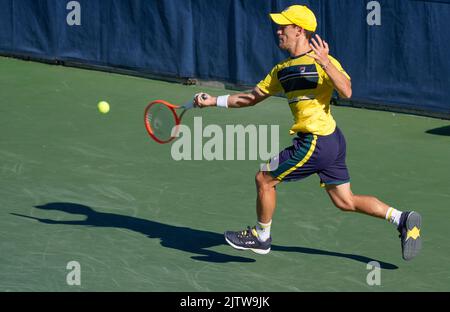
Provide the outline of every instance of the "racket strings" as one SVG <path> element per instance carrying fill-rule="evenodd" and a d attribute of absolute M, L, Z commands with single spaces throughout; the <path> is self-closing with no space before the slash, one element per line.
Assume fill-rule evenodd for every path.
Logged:
<path fill-rule="evenodd" d="M 166 106 L 167 105 L 157 103 L 151 106 L 147 112 L 147 116 L 146 117 L 153 133 L 159 140 L 164 141 L 170 140 L 172 136 L 172 130 L 176 125 L 176 121 L 173 113 L 171 109 Z"/>

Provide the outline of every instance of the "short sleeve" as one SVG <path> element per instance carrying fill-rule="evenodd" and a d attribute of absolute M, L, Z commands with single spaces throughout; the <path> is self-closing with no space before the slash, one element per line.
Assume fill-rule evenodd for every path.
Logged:
<path fill-rule="evenodd" d="M 331 56 L 329 56 L 329 58 L 332 64 L 342 73 L 350 80 L 351 80 L 351 78 L 343 68 L 340 63 L 336 59 Z"/>
<path fill-rule="evenodd" d="M 258 88 L 263 92 L 270 95 L 275 95 L 283 91 L 277 75 L 278 73 L 278 68 L 276 65 L 271 71 L 265 78 L 264 80 L 260 81 L 257 85 Z"/>

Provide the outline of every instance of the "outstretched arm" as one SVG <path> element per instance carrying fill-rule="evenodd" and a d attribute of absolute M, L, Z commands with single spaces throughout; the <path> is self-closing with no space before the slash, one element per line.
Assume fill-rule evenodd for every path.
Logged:
<path fill-rule="evenodd" d="M 24 215 L 22 214 L 12 213 L 10 214 L 14 215 L 30 219 L 39 221 L 39 222 L 47 224 L 51 224 L 68 225 L 88 225 L 86 221 L 84 220 L 64 221 L 55 220 L 39 218 L 31 216 Z"/>
<path fill-rule="evenodd" d="M 271 95 L 263 93 L 257 86 L 249 93 L 241 93 L 225 96 L 215 97 L 205 93 L 201 93 L 195 97 L 195 104 L 202 108 L 204 107 L 219 106 L 231 108 L 238 108 L 247 107 L 255 105 Z M 206 94 L 206 99 L 201 95 Z"/>

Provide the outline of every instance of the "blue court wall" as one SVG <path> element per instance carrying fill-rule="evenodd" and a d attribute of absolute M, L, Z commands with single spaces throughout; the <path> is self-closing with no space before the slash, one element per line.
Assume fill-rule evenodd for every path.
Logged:
<path fill-rule="evenodd" d="M 379 103 L 393 107 L 450 114 L 450 0 L 421 1 L 417 0 L 298 0 L 77 0 L 0 0 L 0 54 L 21 55 L 51 60 L 74 61 L 95 66 L 104 66 L 169 77 L 193 77 L 206 80 L 215 80 L 242 85 L 251 86 L 259 82 L 276 63 L 288 56 L 277 48 L 276 28 L 267 16 L 269 12 L 278 12 L 292 4 L 306 4 L 315 12 L 319 22 L 317 33 L 330 43 L 331 54 L 337 58 L 352 78 L 354 101 Z"/>

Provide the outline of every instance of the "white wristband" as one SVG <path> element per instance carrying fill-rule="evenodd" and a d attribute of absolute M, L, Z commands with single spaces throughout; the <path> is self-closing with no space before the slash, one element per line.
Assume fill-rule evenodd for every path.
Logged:
<path fill-rule="evenodd" d="M 230 95 L 225 95 L 217 97 L 217 107 L 228 108 L 228 99 Z"/>

